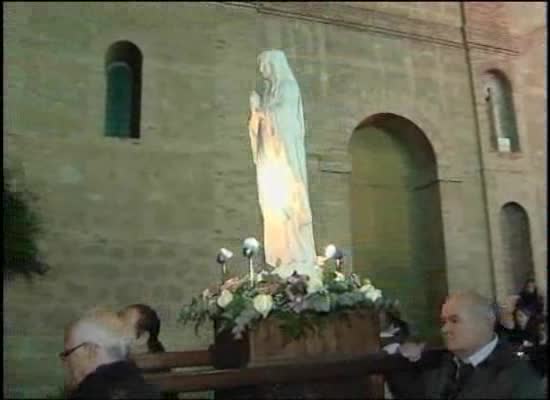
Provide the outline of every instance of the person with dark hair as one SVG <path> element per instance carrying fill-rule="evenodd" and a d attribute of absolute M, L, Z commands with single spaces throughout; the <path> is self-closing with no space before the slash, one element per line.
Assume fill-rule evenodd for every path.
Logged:
<path fill-rule="evenodd" d="M 118 312 L 121 317 L 133 331 L 135 335 L 135 340 L 130 349 L 130 354 L 133 355 L 147 353 L 152 353 L 165 352 L 165 349 L 159 338 L 161 322 L 155 310 L 149 306 L 144 304 L 132 304 Z"/>
<path fill-rule="evenodd" d="M 135 338 L 130 347 L 130 358 L 141 354 L 154 353 L 164 353 L 165 349 L 159 338 L 161 324 L 160 319 L 156 311 L 150 306 L 143 304 L 132 304 L 119 311 L 119 315 L 125 322 L 127 329 L 131 331 Z M 162 399 L 177 399 L 179 394 L 175 392 L 162 392 Z M 171 372 L 171 368 L 161 368 L 157 369 L 151 369 L 146 372 L 153 373 Z"/>
<path fill-rule="evenodd" d="M 538 290 L 534 279 L 531 278 L 526 281 L 522 289 L 519 294 L 519 297 L 515 307 L 523 309 L 528 311 L 530 315 L 536 318 L 542 315 L 544 307 L 542 296 L 538 295 Z"/>
<path fill-rule="evenodd" d="M 510 329 L 506 329 L 502 330 L 503 336 L 512 344 L 519 346 L 525 346 L 527 347 L 539 344 L 539 335 L 537 330 L 538 318 L 532 315 L 529 309 L 523 308 L 516 308 L 513 313 L 514 321 L 514 326 Z"/>
<path fill-rule="evenodd" d="M 117 313 L 106 310 L 92 310 L 66 328 L 64 340 L 64 350 L 59 354 L 66 371 L 66 390 L 69 399 L 154 399 L 161 398 L 159 387 L 147 383 L 135 363 L 128 358 L 130 344 L 133 339 L 126 326 Z"/>

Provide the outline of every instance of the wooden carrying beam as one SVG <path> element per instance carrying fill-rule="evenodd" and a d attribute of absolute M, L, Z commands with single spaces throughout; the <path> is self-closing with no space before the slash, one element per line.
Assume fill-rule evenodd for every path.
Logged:
<path fill-rule="evenodd" d="M 159 386 L 162 391 L 173 392 L 187 392 L 224 389 L 248 386 L 313 381 L 343 377 L 364 376 L 371 374 L 378 374 L 420 366 L 425 367 L 434 362 L 441 350 L 432 350 L 423 354 L 422 360 L 413 364 L 400 355 L 389 355 L 383 352 L 375 353 L 355 359 L 297 364 L 289 364 L 273 366 L 250 367 L 239 369 L 228 369 L 183 373 L 170 373 L 144 374 L 147 381 Z"/>
<path fill-rule="evenodd" d="M 317 360 L 316 362 L 284 364 L 273 366 L 260 366 L 237 369 L 213 369 L 204 371 L 184 372 L 147 373 L 147 371 L 172 368 L 199 367 L 210 366 L 214 364 L 212 352 L 207 350 L 162 353 L 139 356 L 136 360 L 137 364 L 144 372 L 144 377 L 148 382 L 158 385 L 163 392 L 189 392 L 226 389 L 249 386 L 315 381 L 345 377 L 358 377 L 374 374 L 383 374 L 411 368 L 427 368 L 437 364 L 444 349 L 436 348 L 424 352 L 421 359 L 417 362 L 410 362 L 399 354 L 389 355 L 383 351 L 356 358 L 335 360 Z M 545 358 L 546 345 L 538 349 Z M 543 374 L 548 370 L 545 366 Z"/>
<path fill-rule="evenodd" d="M 195 351 L 169 352 L 149 354 L 144 354 L 134 357 L 134 360 L 139 368 L 145 372 L 153 370 L 158 370 L 176 368 L 208 366 L 212 365 L 212 358 L 210 350 L 196 350 Z"/>

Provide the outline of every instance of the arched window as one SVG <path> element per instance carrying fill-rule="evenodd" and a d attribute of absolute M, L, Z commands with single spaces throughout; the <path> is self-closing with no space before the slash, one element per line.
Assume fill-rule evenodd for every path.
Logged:
<path fill-rule="evenodd" d="M 523 207 L 513 201 L 503 206 L 500 213 L 500 220 L 503 249 L 503 276 L 506 294 L 509 295 L 518 293 L 526 279 L 533 276 L 534 272 L 529 223 L 528 216 Z"/>
<path fill-rule="evenodd" d="M 492 130 L 492 140 L 494 148 L 501 152 L 516 152 L 520 150 L 517 130 L 517 126 L 512 96 L 512 92 L 510 82 L 502 72 L 494 70 L 487 72 L 485 79 L 485 98 L 487 105 L 487 110 Z"/>
<path fill-rule="evenodd" d="M 125 138 L 140 138 L 141 83 L 142 55 L 137 46 L 127 41 L 120 41 L 111 45 L 106 55 L 105 69 L 106 73 L 106 98 L 105 131 L 106 136 Z"/>

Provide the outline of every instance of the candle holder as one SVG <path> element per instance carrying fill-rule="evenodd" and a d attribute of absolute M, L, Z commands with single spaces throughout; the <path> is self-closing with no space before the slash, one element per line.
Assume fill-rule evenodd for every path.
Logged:
<path fill-rule="evenodd" d="M 333 244 L 330 244 L 326 247 L 325 252 L 325 257 L 328 259 L 334 259 L 336 264 L 336 271 L 341 272 L 342 272 L 343 260 L 344 256 L 342 251 L 339 249 Z"/>
<path fill-rule="evenodd" d="M 260 244 L 255 238 L 251 237 L 244 240 L 243 245 L 243 255 L 248 258 L 249 268 L 249 283 L 252 288 L 255 283 L 254 271 L 253 258 L 259 250 Z"/>
<path fill-rule="evenodd" d="M 226 278 L 227 272 L 227 261 L 233 256 L 232 252 L 224 248 L 221 248 L 218 253 L 217 256 L 216 261 L 221 265 L 222 275 L 222 284 L 224 283 Z"/>
<path fill-rule="evenodd" d="M 343 254 L 339 249 L 338 252 L 335 258 L 336 263 L 336 267 L 337 271 L 342 272 L 343 272 L 343 258 L 344 258 Z"/>

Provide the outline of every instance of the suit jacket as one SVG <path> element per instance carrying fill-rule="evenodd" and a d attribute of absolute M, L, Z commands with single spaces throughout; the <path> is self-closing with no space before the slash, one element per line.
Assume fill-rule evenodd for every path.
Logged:
<path fill-rule="evenodd" d="M 98 367 L 95 371 L 84 378 L 75 391 L 70 394 L 69 399 L 161 399 L 160 392 L 157 387 L 146 383 L 139 369 L 133 362 L 125 361 L 120 361 Z"/>
<path fill-rule="evenodd" d="M 490 356 L 476 367 L 470 379 L 466 381 L 462 390 L 458 395 L 457 399 L 522 399 L 545 398 L 541 379 L 528 362 L 518 359 L 510 344 L 500 339 Z M 396 398 L 418 398 L 439 399 L 443 398 L 448 380 L 453 370 L 453 355 L 449 352 L 442 352 L 437 360 L 429 365 L 419 363 L 408 370 L 387 374 L 386 378 L 392 392 Z"/>

